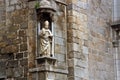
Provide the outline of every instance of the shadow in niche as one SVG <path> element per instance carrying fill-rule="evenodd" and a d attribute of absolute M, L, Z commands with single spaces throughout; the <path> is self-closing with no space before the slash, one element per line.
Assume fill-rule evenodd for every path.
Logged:
<path fill-rule="evenodd" d="M 52 14 L 48 12 L 41 12 L 37 15 L 38 17 L 38 21 L 40 24 L 39 23 L 40 27 L 41 28 L 37 28 L 41 30 L 42 30 L 42 28 L 46 25 L 44 24 L 46 20 L 47 21 L 49 22 L 49 29 L 52 33 Z M 38 54 L 37 53 L 38 57 L 42 57 L 44 55 L 40 54 Z M 50 54 L 50 57 L 53 57 L 53 55 L 54 54 Z M 51 46 L 51 50 L 52 48 L 52 42 L 50 42 Z M 38 41 L 38 44 L 40 44 L 40 41 Z M 37 47 L 40 48 L 40 46 Z M 38 51 L 39 53 L 39 48 Z M 52 49 L 51 52 L 52 53 Z M 38 30 L 38 31 L 39 31 L 40 30 Z M 39 38 L 40 40 L 40 37 Z"/>
<path fill-rule="evenodd" d="M 6 80 L 4 78 L 0 78 L 0 80 Z"/>
<path fill-rule="evenodd" d="M 49 26 L 49 28 L 52 32 L 52 27 L 51 29 L 52 24 L 52 20 L 50 16 L 50 13 L 46 12 L 42 12 L 39 16 L 39 19 L 41 28 L 40 28 L 41 30 L 44 25 L 44 23 L 46 20 L 49 21 L 50 28 Z"/>

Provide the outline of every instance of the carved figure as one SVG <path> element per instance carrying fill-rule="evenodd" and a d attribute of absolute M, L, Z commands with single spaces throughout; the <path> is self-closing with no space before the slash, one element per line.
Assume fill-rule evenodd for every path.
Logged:
<path fill-rule="evenodd" d="M 52 55 L 51 52 L 52 49 L 51 48 L 52 39 L 53 35 L 49 28 L 49 22 L 48 21 L 44 21 L 46 22 L 43 24 L 45 24 L 43 28 L 41 29 L 40 34 L 40 52 L 42 56 L 46 56 L 50 57 Z"/>

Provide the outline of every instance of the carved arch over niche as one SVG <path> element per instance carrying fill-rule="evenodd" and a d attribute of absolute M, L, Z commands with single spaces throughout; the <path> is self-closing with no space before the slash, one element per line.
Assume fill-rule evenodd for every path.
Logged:
<path fill-rule="evenodd" d="M 58 3 L 60 3 L 64 5 L 68 5 L 66 3 L 67 0 L 52 0 Z M 28 2 L 33 1 L 42 1 L 40 0 L 27 0 Z"/>

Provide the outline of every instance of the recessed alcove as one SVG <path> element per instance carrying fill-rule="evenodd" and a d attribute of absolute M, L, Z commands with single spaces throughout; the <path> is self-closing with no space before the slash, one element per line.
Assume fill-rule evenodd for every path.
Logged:
<path fill-rule="evenodd" d="M 40 16 L 38 13 L 38 22 L 40 22 L 40 26 L 41 26 L 40 28 L 41 30 L 44 25 L 44 23 L 47 19 L 49 21 L 49 25 L 50 27 L 49 28 L 52 32 L 52 20 L 50 16 L 50 13 L 46 12 L 42 12 L 41 14 L 40 12 Z"/>
<path fill-rule="evenodd" d="M 0 80 L 6 80 L 4 78 L 0 78 Z"/>

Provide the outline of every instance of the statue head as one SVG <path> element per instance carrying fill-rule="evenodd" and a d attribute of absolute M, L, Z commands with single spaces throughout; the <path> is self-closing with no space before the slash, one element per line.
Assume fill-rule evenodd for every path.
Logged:
<path fill-rule="evenodd" d="M 45 24 L 45 28 L 48 29 L 49 27 L 49 22 L 46 20 L 44 24 Z"/>

